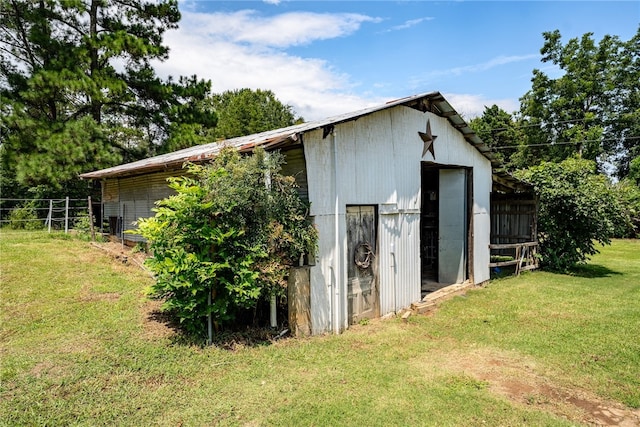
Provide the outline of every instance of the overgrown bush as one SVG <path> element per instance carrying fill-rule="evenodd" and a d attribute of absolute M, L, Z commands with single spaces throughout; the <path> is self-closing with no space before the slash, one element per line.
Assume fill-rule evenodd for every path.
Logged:
<path fill-rule="evenodd" d="M 259 300 L 275 295 L 284 294 L 288 269 L 301 255 L 313 251 L 317 241 L 317 233 L 308 215 L 308 207 L 297 194 L 294 178 L 278 174 L 284 158 L 278 153 L 267 153 L 258 149 L 253 155 L 244 157 L 231 148 L 225 148 L 210 166 L 188 165 L 188 176 L 170 179 L 170 186 L 177 194 L 158 203 L 155 217 L 139 220 L 139 233 L 147 239 L 152 256 L 146 263 L 158 278 L 150 291 L 151 296 L 164 300 L 163 309 L 174 313 L 188 332 L 201 336 L 205 333 L 207 316 L 211 313 L 215 324 L 219 327 L 233 321 L 238 309 L 255 307 Z"/>
<path fill-rule="evenodd" d="M 91 222 L 94 220 L 90 218 L 88 212 L 80 212 L 75 220 L 73 225 L 73 229 L 77 232 L 78 237 L 84 240 L 89 240 L 91 237 Z"/>
<path fill-rule="evenodd" d="M 39 230 L 44 227 L 43 222 L 38 218 L 34 200 L 30 201 L 19 207 L 12 209 L 9 215 L 9 227 L 15 230 L 19 229 L 32 230 Z"/>
<path fill-rule="evenodd" d="M 631 238 L 640 236 L 640 186 L 634 180 L 627 178 L 617 183 L 614 187 L 619 202 L 623 210 L 625 222 L 618 228 L 614 237 Z"/>
<path fill-rule="evenodd" d="M 596 166 L 594 162 L 572 157 L 560 163 L 545 162 L 522 172 L 518 176 L 534 184 L 540 200 L 538 227 L 542 265 L 550 269 L 564 271 L 586 260 L 592 255 L 597 254 L 596 244 L 609 244 L 612 237 L 623 228 L 628 221 L 612 187 L 606 177 L 596 173 Z"/>

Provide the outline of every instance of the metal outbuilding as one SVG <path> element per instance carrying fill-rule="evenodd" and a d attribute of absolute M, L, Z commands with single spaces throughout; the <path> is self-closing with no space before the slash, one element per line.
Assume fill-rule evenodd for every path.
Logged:
<path fill-rule="evenodd" d="M 489 280 L 490 208 L 492 188 L 516 190 L 527 187 L 504 172 L 489 149 L 440 93 L 433 92 L 400 99 L 378 106 L 322 120 L 195 147 L 81 175 L 85 179 L 100 179 L 102 184 L 104 218 L 109 218 L 111 234 L 120 234 L 138 218 L 151 216 L 154 203 L 170 194 L 165 178 L 181 174 L 184 162 L 204 162 L 216 156 L 223 146 L 232 146 L 247 153 L 260 146 L 268 150 L 281 149 L 287 162 L 282 172 L 296 177 L 301 193 L 311 204 L 311 213 L 319 232 L 319 247 L 308 265 L 310 325 L 311 333 L 338 332 L 363 319 L 394 313 L 421 299 L 424 289 L 464 282 L 478 284 Z"/>

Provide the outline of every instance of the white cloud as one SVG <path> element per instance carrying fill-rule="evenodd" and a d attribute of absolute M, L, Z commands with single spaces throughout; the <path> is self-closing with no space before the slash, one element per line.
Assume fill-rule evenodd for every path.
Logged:
<path fill-rule="evenodd" d="M 419 18 L 405 21 L 404 23 L 396 26 L 394 26 L 382 32 L 388 32 L 402 30 L 410 28 L 415 26 L 425 21 L 430 21 L 436 19 L 433 17 L 422 17 L 424 18 Z"/>
<path fill-rule="evenodd" d="M 231 13 L 197 13 L 189 12 L 183 13 L 181 27 L 189 27 L 190 31 L 199 33 L 214 38 L 219 38 L 238 43 L 246 43 L 251 45 L 282 48 L 307 44 L 317 40 L 330 39 L 349 35 L 358 30 L 362 24 L 367 22 L 376 23 L 381 19 L 359 14 L 349 13 L 332 14 L 328 13 L 293 12 L 269 16 L 262 16 L 255 10 L 241 10 Z"/>
<path fill-rule="evenodd" d="M 439 70 L 434 70 L 411 79 L 411 85 L 416 86 L 422 86 L 426 83 L 430 83 L 440 77 L 453 75 L 458 76 L 469 73 L 473 73 L 487 71 L 496 67 L 512 63 L 540 58 L 540 54 L 528 54 L 526 55 L 498 56 L 482 63 Z"/>
<path fill-rule="evenodd" d="M 512 99 L 493 99 L 484 97 L 484 95 L 470 94 L 444 93 L 442 94 L 454 108 L 465 120 L 469 120 L 475 117 L 481 116 L 486 106 L 497 105 L 504 110 L 511 113 L 519 109 L 519 104 L 518 100 Z"/>
<path fill-rule="evenodd" d="M 308 120 L 315 120 L 384 103 L 390 100 L 370 92 L 362 94 L 355 93 L 355 85 L 351 77 L 334 69 L 330 63 L 323 59 L 302 57 L 287 53 L 283 47 L 334 37 L 342 37 L 353 33 L 365 22 L 378 22 L 378 18 L 351 14 L 311 14 L 289 13 L 266 18 L 253 11 L 242 11 L 229 14 L 185 12 L 179 29 L 167 32 L 164 41 L 171 49 L 168 61 L 153 64 L 161 77 L 197 74 L 198 78 L 211 79 L 215 93 L 241 88 L 264 89 L 272 90 L 280 101 L 292 106 L 297 114 Z M 481 95 L 449 93 L 445 95 L 457 111 L 468 119 L 482 114 L 485 106 L 496 104 L 510 112 L 518 108 L 517 100 L 485 98 Z M 460 73 L 464 70 L 472 72 L 535 56 L 526 56 L 499 57 L 482 64 L 458 68 Z M 451 73 L 450 69 L 434 73 Z M 377 83 L 373 88 L 378 88 L 383 83 Z M 398 97 L 412 94 L 400 93 Z"/>
<path fill-rule="evenodd" d="M 296 112 L 307 120 L 314 120 L 367 107 L 385 101 L 380 98 L 368 98 L 352 94 L 353 84 L 348 76 L 333 69 L 327 61 L 315 58 L 306 58 L 286 53 L 281 47 L 310 42 L 314 40 L 344 36 L 356 31 L 362 22 L 375 22 L 377 18 L 351 14 L 309 14 L 291 13 L 264 18 L 251 10 L 226 14 L 185 12 L 179 29 L 165 33 L 164 41 L 170 48 L 170 56 L 167 61 L 153 64 L 160 77 L 196 74 L 199 78 L 210 79 L 215 93 L 240 88 L 271 89 L 281 101 L 292 106 Z"/>

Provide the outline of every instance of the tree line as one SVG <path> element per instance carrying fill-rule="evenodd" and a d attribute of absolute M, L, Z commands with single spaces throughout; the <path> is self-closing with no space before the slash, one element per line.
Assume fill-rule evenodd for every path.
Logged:
<path fill-rule="evenodd" d="M 212 83 L 195 75 L 159 78 L 151 62 L 166 60 L 170 52 L 163 42 L 164 32 L 177 28 L 180 18 L 177 0 L 0 0 L 0 160 L 2 197 L 29 197 L 86 196 L 90 189 L 76 177 L 85 172 L 205 143 L 287 126 L 302 121 L 290 106 L 282 104 L 270 90 L 238 89 L 217 94 L 212 92 Z M 533 70 L 531 89 L 520 98 L 520 111 L 509 113 L 494 105 L 486 107 L 483 115 L 470 121 L 471 126 L 503 161 L 506 169 L 534 185 L 541 201 L 540 236 L 545 259 L 560 259 L 553 265 L 559 269 L 583 260 L 594 251 L 593 242 L 606 243 L 611 236 L 635 236 L 640 226 L 640 29 L 628 41 L 609 34 L 597 42 L 591 33 L 564 42 L 559 31 L 543 32 L 542 61 L 558 69 L 560 76 L 555 78 L 538 69 Z M 585 227 L 571 228 L 578 222 Z"/>
<path fill-rule="evenodd" d="M 471 120 L 470 125 L 504 163 L 505 167 L 517 176 L 533 184 L 540 201 L 539 220 L 539 237 L 543 265 L 553 269 L 566 270 L 597 252 L 596 244 L 608 244 L 611 237 L 635 237 L 640 231 L 640 27 L 632 38 L 626 41 L 608 34 L 596 43 L 591 32 L 563 43 L 560 31 L 543 32 L 542 61 L 555 67 L 561 74 L 554 79 L 539 69 L 533 70 L 531 89 L 520 98 L 520 110 L 510 114 L 495 105 L 486 107 L 482 116 Z"/>
<path fill-rule="evenodd" d="M 102 0 L 0 0 L 0 116 L 2 184 L 3 197 L 29 196 L 50 197 L 61 193 L 87 193 L 87 187 L 77 179 L 78 174 L 195 145 L 290 125 L 299 120 L 290 106 L 282 104 L 271 91 L 242 89 L 213 94 L 211 81 L 201 79 L 194 75 L 163 79 L 156 75 L 152 62 L 166 60 L 170 50 L 162 43 L 164 32 L 178 27 L 180 16 L 177 0 L 148 1 L 124 0 L 113 2 Z"/>
<path fill-rule="evenodd" d="M 617 36 L 606 35 L 597 43 L 590 32 L 579 38 L 574 38 L 563 44 L 559 30 L 543 33 L 542 62 L 553 65 L 562 75 L 554 79 L 540 69 L 533 69 L 531 89 L 520 98 L 520 110 L 512 114 L 496 106 L 486 107 L 482 116 L 471 121 L 472 126 L 483 140 L 491 146 L 511 170 L 527 168 L 545 161 L 559 162 L 574 155 L 596 162 L 598 171 L 611 173 L 621 180 L 631 173 L 631 163 L 640 153 L 640 28 L 629 41 L 623 41 Z"/>

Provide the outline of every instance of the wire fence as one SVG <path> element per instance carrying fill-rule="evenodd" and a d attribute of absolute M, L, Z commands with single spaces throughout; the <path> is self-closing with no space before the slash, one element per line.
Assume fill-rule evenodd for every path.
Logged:
<path fill-rule="evenodd" d="M 32 230 L 43 229 L 68 232 L 72 229 L 79 227 L 93 235 L 96 221 L 91 197 L 84 199 L 74 199 L 66 197 L 59 199 L 22 199 L 0 198 L 0 227 L 8 227 L 14 229 L 25 229 Z"/>

